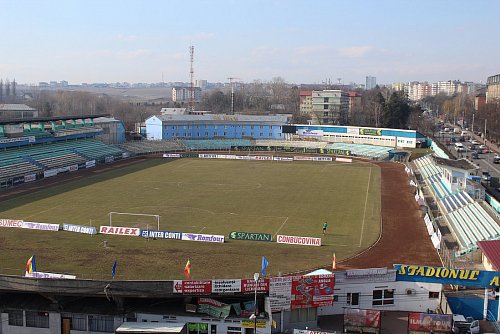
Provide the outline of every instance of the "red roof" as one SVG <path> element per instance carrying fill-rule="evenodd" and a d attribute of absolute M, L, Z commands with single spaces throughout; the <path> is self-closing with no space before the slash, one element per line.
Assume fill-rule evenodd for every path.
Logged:
<path fill-rule="evenodd" d="M 489 240 L 485 241 L 480 241 L 477 243 L 479 247 L 483 253 L 488 259 L 490 263 L 491 263 L 494 270 L 499 271 L 500 269 L 500 240 Z"/>
<path fill-rule="evenodd" d="M 312 91 L 300 91 L 299 94 L 299 96 L 312 96 Z"/>

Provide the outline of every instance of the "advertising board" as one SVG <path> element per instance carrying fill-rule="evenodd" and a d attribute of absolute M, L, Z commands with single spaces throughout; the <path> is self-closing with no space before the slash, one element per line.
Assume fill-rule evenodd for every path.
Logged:
<path fill-rule="evenodd" d="M 293 161 L 293 157 L 273 157 L 273 160 L 278 161 L 289 161 L 287 162 Z"/>
<path fill-rule="evenodd" d="M 0 227 L 5 227 L 18 228 L 22 228 L 23 221 L 22 220 L 6 219 L 0 219 Z"/>
<path fill-rule="evenodd" d="M 241 279 L 241 292 L 244 293 L 254 293 L 255 291 L 255 280 L 253 279 Z M 267 277 L 263 279 L 259 279 L 258 282 L 257 288 L 257 292 L 267 292 L 269 291 L 269 287 L 270 281 Z"/>
<path fill-rule="evenodd" d="M 282 310 L 290 310 L 291 297 L 292 279 L 291 275 L 284 277 L 274 277 L 270 278 L 269 287 L 269 296 L 271 307 L 272 312 L 278 312 Z"/>
<path fill-rule="evenodd" d="M 344 312 L 344 332 L 373 332 L 378 333 L 380 329 L 380 310 L 348 309 L 347 307 Z"/>
<path fill-rule="evenodd" d="M 173 289 L 174 293 L 185 294 L 212 294 L 212 280 L 175 280 Z"/>
<path fill-rule="evenodd" d="M 163 158 L 180 158 L 181 156 L 181 154 L 177 153 L 164 153 L 163 156 Z"/>
<path fill-rule="evenodd" d="M 377 136 L 381 136 L 382 134 L 382 130 L 380 129 L 364 128 L 360 128 L 359 130 L 359 134 L 362 135 Z"/>
<path fill-rule="evenodd" d="M 293 236 L 281 235 L 277 235 L 277 240 L 276 238 L 277 243 L 290 244 L 296 245 L 317 246 L 321 246 L 321 238 L 309 237 Z"/>
<path fill-rule="evenodd" d="M 114 156 L 106 156 L 105 159 L 105 163 L 110 163 L 114 162 L 115 158 L 114 160 Z"/>
<path fill-rule="evenodd" d="M 85 163 L 85 167 L 88 168 L 90 168 L 95 167 L 96 163 L 96 161 L 94 160 L 89 160 L 91 161 L 86 161 Z"/>
<path fill-rule="evenodd" d="M 56 176 L 58 173 L 58 169 L 50 169 L 52 170 L 48 170 L 44 171 L 44 177 L 46 178 Z"/>
<path fill-rule="evenodd" d="M 317 130 L 303 129 L 299 129 L 296 133 L 300 136 L 313 137 L 322 137 L 323 135 L 323 130 Z"/>
<path fill-rule="evenodd" d="M 61 225 L 57 224 L 40 223 L 36 222 L 29 222 L 23 221 L 22 226 L 22 228 L 27 229 L 43 230 L 48 231 L 58 231 Z"/>
<path fill-rule="evenodd" d="M 181 238 L 182 240 L 195 241 L 208 242 L 212 242 L 223 243 L 225 237 L 221 235 L 210 235 L 206 234 L 190 233 L 182 233 L 182 237 Z"/>
<path fill-rule="evenodd" d="M 445 333 L 451 333 L 452 329 L 452 314 L 440 314 L 418 313 L 412 312 L 408 314 L 408 334 L 415 334 L 423 332 L 426 333 L 436 333 L 440 332 Z"/>
<path fill-rule="evenodd" d="M 292 277 L 291 295 L 291 309 L 292 309 L 327 306 L 331 306 L 333 303 L 334 294 L 335 276 L 333 273 L 328 275 L 295 276 Z"/>
<path fill-rule="evenodd" d="M 125 227 L 107 226 L 100 226 L 99 233 L 103 234 L 116 235 L 141 236 L 140 235 L 140 229 L 138 228 Z"/>
<path fill-rule="evenodd" d="M 220 302 L 211 298 L 198 298 L 198 308 L 197 312 L 205 313 L 215 318 L 223 318 L 223 319 L 228 317 L 231 309 L 231 305 Z"/>
<path fill-rule="evenodd" d="M 271 242 L 272 240 L 272 234 L 262 233 L 242 232 L 241 232 L 234 231 L 229 233 L 229 237 L 230 239 L 241 240 L 260 241 Z"/>
<path fill-rule="evenodd" d="M 169 239 L 173 239 L 182 240 L 182 232 L 167 231 L 149 230 L 141 230 L 141 234 L 140 235 L 145 238 Z"/>
<path fill-rule="evenodd" d="M 69 171 L 71 172 L 78 171 L 78 164 L 74 164 L 74 165 L 69 166 Z"/>
<path fill-rule="evenodd" d="M 25 277 L 39 278 L 50 279 L 76 279 L 76 276 L 57 273 L 41 272 L 37 272 L 27 273 L 26 271 Z"/>
<path fill-rule="evenodd" d="M 218 280 L 175 280 L 173 289 L 174 293 L 185 294 L 200 294 L 223 293 L 229 294 L 234 293 L 255 293 L 255 281 L 252 279 L 220 279 Z M 266 278 L 259 280 L 257 287 L 257 292 L 265 293 L 269 291 L 270 280 Z"/>
<path fill-rule="evenodd" d="M 77 233 L 88 234 L 97 234 L 97 231 L 95 227 L 90 226 L 86 226 L 69 224 L 63 224 L 63 231 L 73 232 Z"/>
<path fill-rule="evenodd" d="M 232 279 L 234 280 L 226 279 L 222 279 L 218 280 L 212 280 L 212 293 L 236 293 L 241 291 L 241 280 L 239 279 Z"/>
<path fill-rule="evenodd" d="M 36 180 L 36 174 L 31 174 L 30 175 L 26 175 L 24 176 L 24 180 L 25 184 L 27 182 L 31 182 Z"/>
<path fill-rule="evenodd" d="M 257 318 L 255 323 L 254 320 L 242 320 L 241 323 L 243 328 L 254 328 L 255 325 L 258 328 L 266 328 L 267 324 L 267 321 L 259 319 L 258 320 Z"/>

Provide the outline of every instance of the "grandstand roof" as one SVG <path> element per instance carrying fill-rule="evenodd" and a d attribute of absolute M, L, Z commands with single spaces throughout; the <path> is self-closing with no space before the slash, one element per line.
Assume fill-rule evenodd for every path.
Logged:
<path fill-rule="evenodd" d="M 93 115 L 83 115 L 73 116 L 75 115 L 68 116 L 46 117 L 39 117 L 27 119 L 20 118 L 16 119 L 12 119 L 8 120 L 0 121 L 0 125 L 7 124 L 13 124 L 31 122 L 29 123 L 36 122 L 42 122 L 53 121 L 64 120 L 87 119 L 93 119 L 101 117 L 106 117 L 111 116 L 108 114 L 97 114 Z"/>
<path fill-rule="evenodd" d="M 36 111 L 36 109 L 30 107 L 24 104 L 0 104 L 0 111 Z"/>
<path fill-rule="evenodd" d="M 444 166 L 447 166 L 464 170 L 475 170 L 479 168 L 466 159 L 453 160 L 449 159 L 441 158 L 436 156 L 432 156 L 436 164 Z"/>
<path fill-rule="evenodd" d="M 204 121 L 215 122 L 219 121 L 230 122 L 273 122 L 286 123 L 288 117 L 284 115 L 274 115 L 270 116 L 266 115 L 237 115 L 215 114 L 206 114 L 204 115 L 166 115 L 152 116 L 157 118 L 164 122 L 187 121 Z"/>
<path fill-rule="evenodd" d="M 483 253 L 488 259 L 492 266 L 496 271 L 500 271 L 500 240 L 486 240 L 484 241 L 480 241 L 477 243 L 479 248 L 480 248 Z"/>

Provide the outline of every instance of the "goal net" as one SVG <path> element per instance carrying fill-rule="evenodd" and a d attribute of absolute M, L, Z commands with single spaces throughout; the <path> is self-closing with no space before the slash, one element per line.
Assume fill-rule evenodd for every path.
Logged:
<path fill-rule="evenodd" d="M 133 213 L 121 212 L 109 212 L 109 226 L 113 226 L 130 227 L 139 228 L 143 230 L 160 230 L 160 215 L 148 214 Z"/>

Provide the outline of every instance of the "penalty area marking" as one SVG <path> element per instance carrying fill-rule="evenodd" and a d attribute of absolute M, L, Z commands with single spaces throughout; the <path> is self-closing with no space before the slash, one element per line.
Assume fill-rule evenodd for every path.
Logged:
<path fill-rule="evenodd" d="M 205 225 L 204 227 L 200 229 L 198 233 L 201 233 L 206 227 Z"/>
<path fill-rule="evenodd" d="M 364 209 L 362 225 L 361 230 L 360 240 L 359 243 L 359 247 L 361 247 L 363 236 L 365 222 L 367 205 L 368 198 L 369 192 L 370 183 L 371 179 L 372 168 L 370 168 L 369 176 L 368 181 L 366 193 Z"/>

